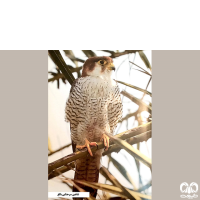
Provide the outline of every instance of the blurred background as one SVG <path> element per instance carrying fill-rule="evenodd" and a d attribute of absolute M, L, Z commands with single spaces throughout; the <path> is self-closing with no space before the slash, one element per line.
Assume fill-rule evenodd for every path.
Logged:
<path fill-rule="evenodd" d="M 97 56 L 108 56 L 112 57 L 116 68 L 112 78 L 123 83 L 117 83 L 121 91 L 126 91 L 146 104 L 152 107 L 152 97 L 149 95 L 135 88 L 125 85 L 125 83 L 146 90 L 151 93 L 152 91 L 152 70 L 151 65 L 152 61 L 151 56 L 151 51 L 129 50 L 65 50 L 60 50 L 62 57 L 73 73 L 74 77 L 77 78 L 81 75 L 81 68 L 84 62 L 88 57 Z M 69 123 L 65 123 L 65 107 L 71 86 L 49 56 L 48 59 L 48 151 L 49 149 L 48 164 L 67 155 L 72 153 Z M 140 193 L 151 195 L 152 189 L 151 183 L 152 177 L 150 169 L 142 163 L 137 161 L 128 153 L 124 150 L 122 150 L 117 153 L 111 153 L 108 157 L 107 155 L 102 157 L 101 164 L 109 170 L 120 182 L 124 186 L 131 189 L 138 189 L 144 186 L 146 186 L 144 190 Z M 123 106 L 123 118 L 121 122 L 119 122 L 114 134 L 117 134 L 150 121 L 151 117 L 150 113 L 144 109 L 139 109 L 139 105 L 135 103 L 125 96 L 121 95 Z M 48 192 L 71 192 L 71 188 L 65 184 L 57 177 L 56 177 L 48 181 Z M 152 151 L 152 140 L 151 138 L 146 142 L 142 142 L 133 145 L 133 147 L 139 149 L 141 153 L 152 159 L 151 149 Z M 71 170 L 63 174 L 67 177 L 73 179 L 75 171 Z M 112 184 L 100 174 L 99 182 L 101 183 Z M 102 193 L 99 189 L 97 199 L 101 197 Z M 60 151 L 59 149 L 63 147 Z"/>

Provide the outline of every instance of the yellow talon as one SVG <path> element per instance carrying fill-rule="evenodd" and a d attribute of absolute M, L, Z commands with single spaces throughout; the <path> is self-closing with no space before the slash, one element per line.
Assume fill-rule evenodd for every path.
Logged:
<path fill-rule="evenodd" d="M 109 140 L 110 138 L 105 134 L 104 133 L 101 137 L 100 141 L 104 140 L 102 141 L 104 141 L 104 146 L 107 148 L 104 150 L 108 150 L 109 146 Z"/>
<path fill-rule="evenodd" d="M 83 145 L 77 145 L 76 148 L 78 149 L 82 149 L 86 147 L 87 148 L 90 155 L 93 156 L 90 146 L 97 146 L 97 143 L 95 142 L 89 142 L 86 138 L 85 140 L 85 144 Z"/>

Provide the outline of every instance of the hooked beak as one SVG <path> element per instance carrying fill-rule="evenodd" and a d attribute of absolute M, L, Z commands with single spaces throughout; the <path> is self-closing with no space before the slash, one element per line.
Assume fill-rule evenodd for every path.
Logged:
<path fill-rule="evenodd" d="M 107 67 L 109 71 L 110 70 L 114 70 L 115 72 L 115 67 L 113 63 L 112 63 Z"/>

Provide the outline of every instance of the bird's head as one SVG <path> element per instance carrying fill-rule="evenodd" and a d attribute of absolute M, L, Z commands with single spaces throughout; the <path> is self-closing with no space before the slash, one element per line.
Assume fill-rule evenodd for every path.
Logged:
<path fill-rule="evenodd" d="M 104 56 L 100 57 L 94 57 L 88 58 L 85 62 L 83 66 L 82 77 L 87 76 L 92 76 L 107 77 L 111 77 L 112 71 L 112 70 L 116 70 L 115 69 L 112 58 Z"/>

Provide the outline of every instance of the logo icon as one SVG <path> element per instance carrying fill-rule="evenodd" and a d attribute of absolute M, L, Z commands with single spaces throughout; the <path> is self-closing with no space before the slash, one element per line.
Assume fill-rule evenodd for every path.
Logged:
<path fill-rule="evenodd" d="M 182 198 L 186 198 L 191 199 L 196 198 L 199 196 L 194 193 L 197 193 L 198 189 L 198 184 L 194 182 L 193 182 L 189 185 L 188 183 L 184 182 L 183 183 L 182 182 L 180 186 L 180 190 L 182 193 L 186 193 L 180 196 Z"/>

